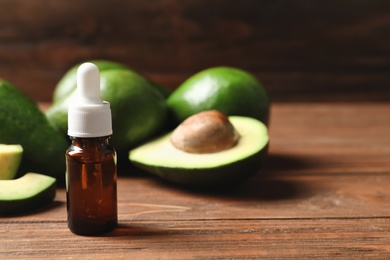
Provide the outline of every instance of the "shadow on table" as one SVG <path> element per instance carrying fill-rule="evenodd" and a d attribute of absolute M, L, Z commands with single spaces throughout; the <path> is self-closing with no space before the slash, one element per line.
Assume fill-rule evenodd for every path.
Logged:
<path fill-rule="evenodd" d="M 146 226 L 140 225 L 129 224 L 121 223 L 123 224 L 118 224 L 118 225 L 113 231 L 101 235 L 97 235 L 97 236 L 106 237 L 115 237 L 119 238 L 122 237 L 126 238 L 137 237 L 138 239 L 144 237 L 148 239 L 150 239 L 150 237 L 156 237 L 170 235 L 168 234 L 173 232 L 171 231 L 170 231 L 165 228 L 152 227 L 150 222 Z"/>
<path fill-rule="evenodd" d="M 35 209 L 30 209 L 26 210 L 25 207 L 22 212 L 9 213 L 7 214 L 1 213 L 0 215 L 0 219 L 3 218 L 7 218 L 20 217 L 32 215 L 44 214 L 48 211 L 52 210 L 59 209 L 65 206 L 66 202 L 55 200 L 51 202 L 50 202 L 45 205 L 39 207 Z M 34 204 L 33 207 L 35 207 Z"/>

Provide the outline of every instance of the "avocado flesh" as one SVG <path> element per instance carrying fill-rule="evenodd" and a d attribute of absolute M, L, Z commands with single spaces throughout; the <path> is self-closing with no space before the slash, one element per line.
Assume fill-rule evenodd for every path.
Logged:
<path fill-rule="evenodd" d="M 34 173 L 26 173 L 25 175 L 17 179 L 11 180 L 0 180 L 0 214 L 9 215 L 9 214 L 24 213 L 34 209 L 36 209 L 50 202 L 54 199 L 56 191 L 56 182 L 55 178 L 40 174 Z"/>
<path fill-rule="evenodd" d="M 0 144 L 0 180 L 9 180 L 15 178 L 16 174 L 22 158 L 23 149 L 21 145 L 17 145 L 17 144 L 12 145 Z"/>
<path fill-rule="evenodd" d="M 171 132 L 130 151 L 129 156 L 130 161 L 140 168 L 165 179 L 176 183 L 190 186 L 201 187 L 219 186 L 234 183 L 256 173 L 259 169 L 267 151 L 267 147 L 269 139 L 266 126 L 256 119 L 246 117 L 234 116 L 230 116 L 229 119 L 241 137 L 236 145 L 229 149 L 215 153 L 199 154 L 187 153 L 175 148 L 170 142 Z"/>

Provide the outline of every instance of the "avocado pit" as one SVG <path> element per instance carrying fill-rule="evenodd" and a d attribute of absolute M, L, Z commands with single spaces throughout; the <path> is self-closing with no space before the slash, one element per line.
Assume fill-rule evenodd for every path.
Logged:
<path fill-rule="evenodd" d="M 190 117 L 184 121 L 174 130 L 170 139 L 171 144 L 178 149 L 190 153 L 214 153 L 228 149 L 236 145 L 240 137 L 239 134 L 231 123 L 226 115 L 216 110 L 211 110 L 209 111 L 201 112 Z"/>

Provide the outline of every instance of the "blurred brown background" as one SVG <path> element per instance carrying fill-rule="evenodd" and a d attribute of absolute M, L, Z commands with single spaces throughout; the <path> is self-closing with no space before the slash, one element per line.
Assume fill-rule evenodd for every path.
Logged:
<path fill-rule="evenodd" d="M 168 88 L 173 89 L 189 76 L 207 67 L 225 65 L 243 68 L 255 74 L 264 84 L 274 101 L 390 101 L 390 1 L 386 0 L 299 0 L 151 0 L 117 0 L 105 1 L 87 0 L 77 1 L 55 0 L 0 0 L 0 77 L 13 83 L 38 101 L 50 101 L 55 85 L 65 71 L 76 63 L 90 59 L 107 59 L 123 62 Z"/>

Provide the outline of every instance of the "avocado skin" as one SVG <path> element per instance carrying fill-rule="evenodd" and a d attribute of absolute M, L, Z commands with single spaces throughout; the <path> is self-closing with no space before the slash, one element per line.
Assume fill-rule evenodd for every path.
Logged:
<path fill-rule="evenodd" d="M 77 71 L 80 65 L 82 65 L 84 62 L 75 65 L 66 72 L 57 84 L 53 94 L 53 104 L 60 103 L 69 96 L 76 90 L 77 86 Z M 124 64 L 118 62 L 107 60 L 91 60 L 85 62 L 90 62 L 96 65 L 101 73 L 103 72 L 110 71 L 130 70 L 135 72 L 134 70 Z M 163 87 L 147 79 L 151 85 L 153 85 L 166 99 L 171 93 Z"/>
<path fill-rule="evenodd" d="M 227 115 L 243 116 L 255 118 L 268 125 L 269 121 L 270 107 L 270 101 L 267 93 L 261 82 L 253 75 L 249 72 L 233 67 L 222 66 L 218 67 L 212 67 L 199 72 L 193 75 L 183 82 L 167 99 L 167 104 L 169 111 L 169 118 L 171 126 L 174 128 L 190 116 L 200 112 L 215 109 Z"/>
<path fill-rule="evenodd" d="M 0 201 L 0 215 L 12 215 L 26 213 L 30 211 L 38 209 L 51 202 L 52 202 L 55 197 L 56 193 L 56 182 L 54 181 L 47 189 L 43 190 L 39 193 L 33 197 L 29 198 L 25 198 L 18 200 Z"/>
<path fill-rule="evenodd" d="M 138 162 L 131 162 L 137 167 L 158 176 L 167 181 L 189 187 L 202 189 L 217 188 L 225 188 L 236 184 L 256 174 L 263 166 L 267 156 L 269 144 L 267 144 L 262 150 L 246 158 L 215 168 L 171 168 L 160 166 L 154 166 L 142 164 Z"/>
<path fill-rule="evenodd" d="M 162 132 L 166 127 L 167 108 L 165 102 L 165 98 L 170 94 L 161 86 L 156 84 L 137 72 L 122 64 L 105 60 L 93 60 L 89 62 L 93 62 L 100 70 L 100 74 L 101 96 L 103 100 L 110 102 L 112 117 L 113 134 L 110 140 L 111 145 L 116 149 L 118 161 L 118 166 L 128 167 L 127 151 L 131 148 L 136 146 Z M 74 102 L 77 86 L 77 70 L 80 63 L 69 70 L 58 83 L 55 89 L 52 106 L 46 111 L 46 115 L 50 122 L 57 127 L 66 139 L 68 139 L 67 133 L 68 123 L 68 108 L 70 103 Z"/>
<path fill-rule="evenodd" d="M 68 146 L 68 143 L 64 136 L 52 125 L 49 122 L 45 115 L 31 98 L 8 82 L 0 79 L 0 143 L 9 144 L 21 144 L 24 150 L 21 165 L 18 172 L 17 177 L 29 171 L 34 172 L 38 172 L 55 178 L 60 182 L 64 182 L 65 162 L 65 158 L 64 154 Z"/>

